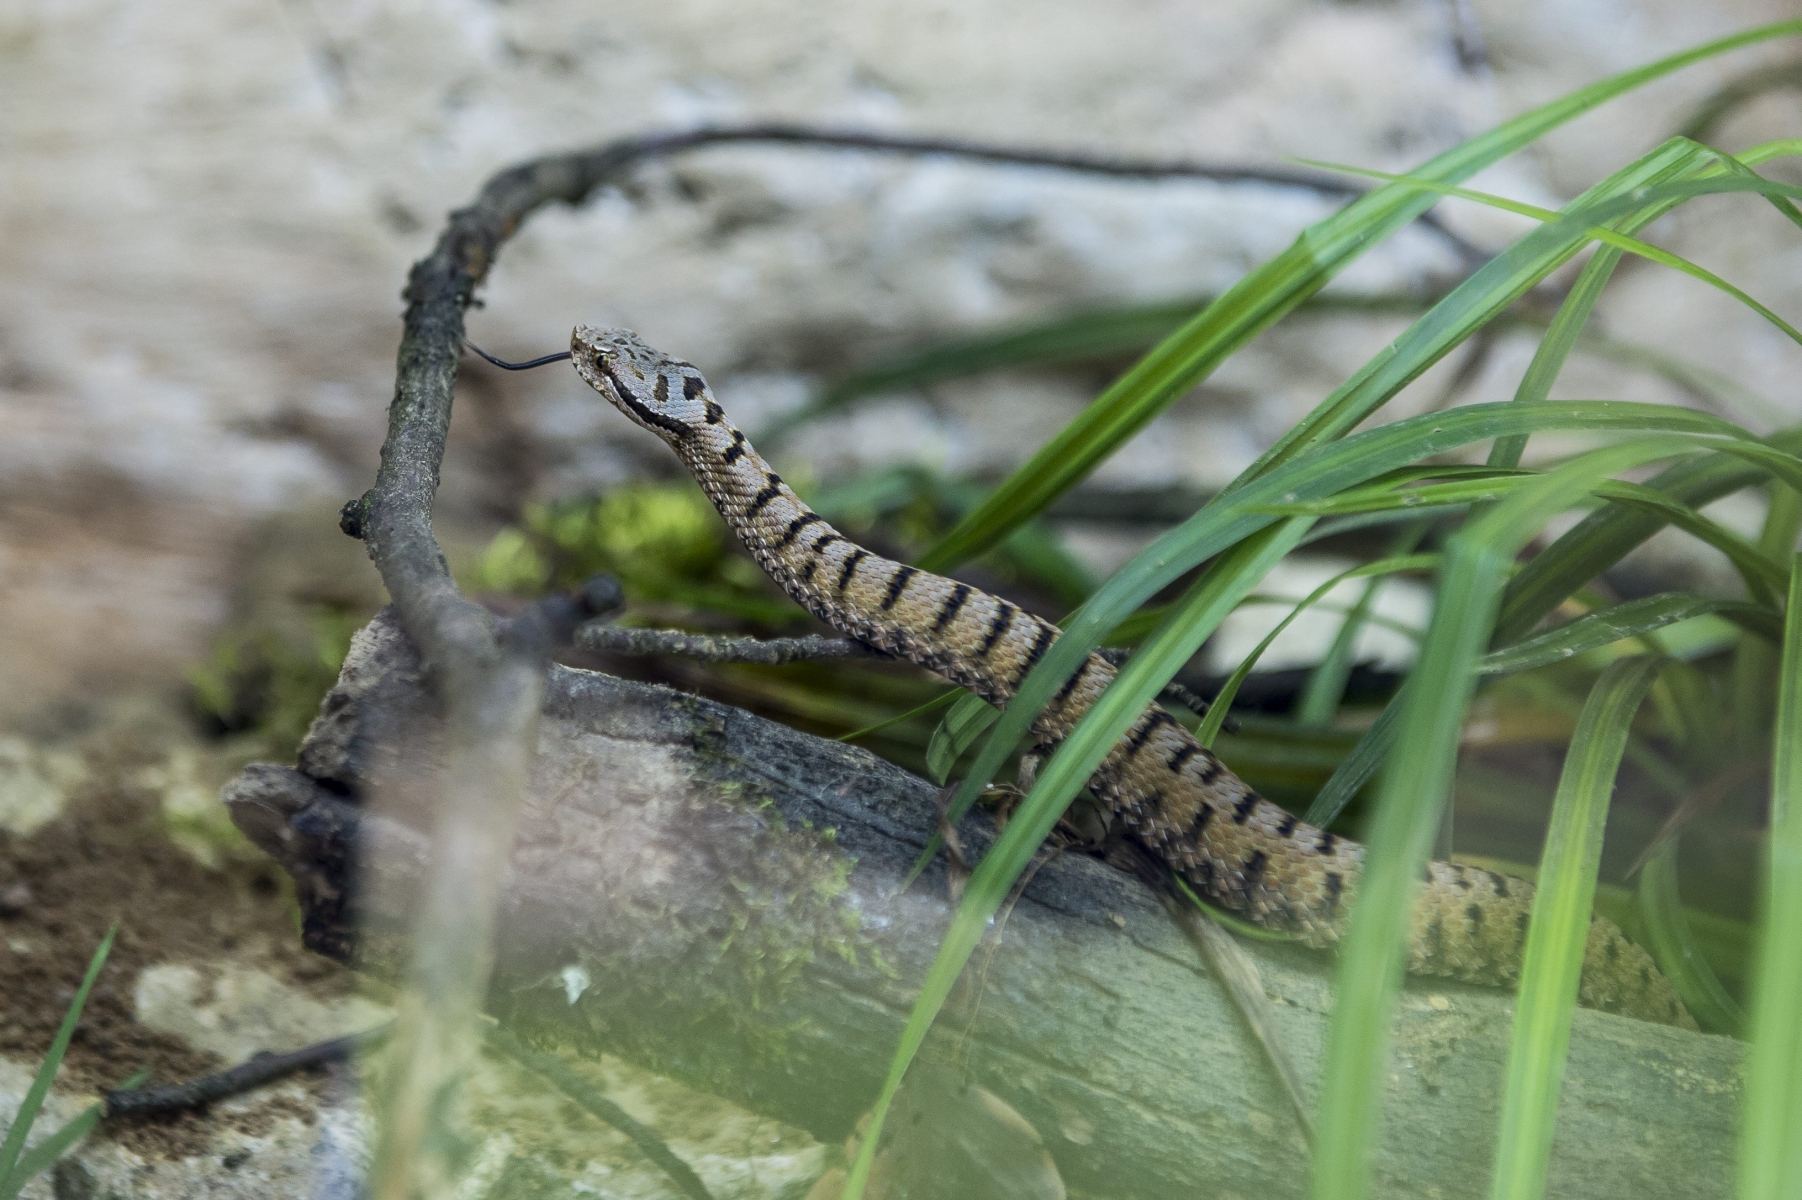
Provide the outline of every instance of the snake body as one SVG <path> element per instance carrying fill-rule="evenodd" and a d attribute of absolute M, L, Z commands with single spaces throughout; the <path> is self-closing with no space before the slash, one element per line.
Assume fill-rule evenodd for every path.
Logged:
<path fill-rule="evenodd" d="M 696 367 L 651 348 L 628 330 L 577 327 L 570 356 L 582 380 L 673 449 L 759 565 L 803 608 L 843 633 L 928 670 L 1001 706 L 1060 634 L 1056 626 L 978 588 L 875 555 L 837 531 L 794 493 L 729 420 Z M 1343 934 L 1361 876 L 1364 846 L 1308 824 L 1257 794 L 1161 707 L 1153 704 L 1138 718 L 1088 783 L 1129 832 L 1211 902 L 1260 927 L 1290 933 L 1313 947 L 1329 946 Z M 1495 872 L 1437 860 L 1429 864 L 1414 912 L 1408 970 L 1484 984 L 1507 985 L 1517 980 L 1532 902 L 1532 885 Z M 1591 922 L 1579 998 L 1585 1006 L 1693 1028 L 1693 1021 L 1648 954 L 1602 917 Z M 1032 730 L 1042 752 L 1066 737 L 1116 674 L 1113 665 L 1093 653 L 1041 713 Z"/>

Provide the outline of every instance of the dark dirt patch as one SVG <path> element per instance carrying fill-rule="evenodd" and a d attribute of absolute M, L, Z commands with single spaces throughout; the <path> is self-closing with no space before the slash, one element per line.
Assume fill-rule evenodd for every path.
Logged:
<path fill-rule="evenodd" d="M 0 1055 L 32 1063 L 46 1051 L 99 941 L 115 919 L 120 925 L 111 955 L 93 990 L 58 1077 L 59 1088 L 98 1091 L 114 1086 L 136 1070 L 149 1068 L 153 1083 L 177 1082 L 221 1068 L 222 1060 L 136 1022 L 133 995 L 137 977 L 146 966 L 174 962 L 204 967 L 226 960 L 260 969 L 315 994 L 342 994 L 351 987 L 351 973 L 302 950 L 278 868 L 264 862 L 235 862 L 211 871 L 168 840 L 159 827 L 159 798 L 145 789 L 109 782 L 88 788 L 62 817 L 26 839 L 0 832 L 0 893 L 24 902 L 0 906 Z M 291 1116 L 293 1107 L 273 1097 L 247 1111 L 228 1115 L 202 1113 L 108 1123 L 104 1132 L 146 1158 L 183 1157 L 204 1152 L 212 1132 L 225 1122 L 248 1133 L 262 1132 L 278 1112 Z"/>

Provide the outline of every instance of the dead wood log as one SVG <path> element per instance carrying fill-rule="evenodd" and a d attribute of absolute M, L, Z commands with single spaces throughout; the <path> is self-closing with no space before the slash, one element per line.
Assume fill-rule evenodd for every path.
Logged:
<path fill-rule="evenodd" d="M 555 666 L 549 675 L 535 767 L 504 893 L 489 1010 L 524 1036 L 576 1054 L 607 1050 L 837 1140 L 872 1101 L 912 999 L 950 916 L 944 874 L 936 865 L 905 892 L 897 888 L 937 822 L 931 785 L 869 754 L 671 690 Z M 991 949 L 980 950 L 928 1053 L 999 1095 L 1037 1128 L 1073 1191 L 1109 1195 L 1302 1196 L 1307 1155 L 1276 1081 L 1227 999 L 1151 894 L 1132 878 L 1092 859 L 1066 854 L 1037 873 Z M 295 877 L 311 947 L 391 979 L 404 973 L 411 900 L 425 874 L 444 725 L 418 656 L 387 613 L 363 631 L 294 768 L 253 764 L 226 791 L 236 822 Z M 1731 1191 L 1741 1048 L 1731 1041 L 1582 1010 L 1573 1035 L 1549 1194 L 1589 1200 L 1724 1196 Z M 1381 1196 L 1475 1197 L 1487 1192 L 1512 1000 L 1505 992 L 1412 980 L 1401 1004 L 1376 1183 Z M 1330 1001 L 1331 959 L 1294 946 L 1251 945 L 1276 1007 L 1278 1030 L 1310 1089 L 1316 1087 Z M 962 829 L 973 852 L 993 835 L 986 817 Z"/>

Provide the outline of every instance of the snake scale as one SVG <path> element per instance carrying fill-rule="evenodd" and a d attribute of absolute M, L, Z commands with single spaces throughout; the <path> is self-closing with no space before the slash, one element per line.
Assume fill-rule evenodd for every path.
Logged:
<path fill-rule="evenodd" d="M 924 668 L 1001 706 L 1060 634 L 1056 626 L 978 588 L 881 557 L 844 536 L 801 501 L 729 420 L 696 367 L 651 348 L 629 330 L 578 327 L 569 354 L 580 377 L 625 414 L 669 444 L 760 566 L 802 607 L 842 633 Z M 1261 927 L 1291 933 L 1310 946 L 1327 947 L 1343 934 L 1360 879 L 1364 846 L 1308 824 L 1257 794 L 1161 707 L 1153 704 L 1141 715 L 1088 782 L 1091 789 L 1135 837 L 1210 902 Z M 1437 860 L 1428 865 L 1410 929 L 1409 971 L 1506 986 L 1517 980 L 1532 900 L 1531 884 L 1491 871 Z M 1694 1028 L 1693 1020 L 1650 956 L 1599 915 L 1590 924 L 1579 998 L 1588 1007 Z M 1041 752 L 1065 738 L 1116 674 L 1112 664 L 1092 653 L 1039 716 L 1032 730 Z"/>

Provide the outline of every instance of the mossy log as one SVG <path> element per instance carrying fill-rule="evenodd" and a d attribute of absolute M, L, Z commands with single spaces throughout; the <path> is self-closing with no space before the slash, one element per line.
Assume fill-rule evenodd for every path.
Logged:
<path fill-rule="evenodd" d="M 526 1037 L 570 1051 L 616 1053 L 836 1141 L 872 1102 L 914 995 L 950 918 L 946 876 L 936 864 L 907 890 L 899 886 L 938 821 L 931 785 L 861 750 L 806 735 L 721 704 L 592 672 L 551 668 L 534 772 L 504 898 L 489 1010 Z M 997 1094 L 1035 1126 L 1074 1193 L 1105 1195 L 1301 1196 L 1306 1191 L 1307 1150 L 1275 1077 L 1228 999 L 1153 895 L 1133 877 L 1087 857 L 1064 853 L 1037 872 L 943 1016 L 927 1052 Z M 424 874 L 442 724 L 418 656 L 386 613 L 362 633 L 294 768 L 252 765 L 226 791 L 236 822 L 295 877 L 309 946 L 390 979 L 403 975 L 409 900 Z M 1725 1196 L 1731 1191 L 1741 1048 L 1732 1041 L 1580 1010 L 1572 1039 L 1548 1194 L 1590 1200 Z M 1411 979 L 1400 1005 L 1374 1193 L 1389 1197 L 1476 1197 L 1487 1192 L 1513 998 L 1507 993 Z M 1250 944 L 1274 1004 L 1279 1034 L 1310 1092 L 1317 1086 L 1331 998 L 1332 958 L 1294 946 Z M 991 820 L 978 816 L 961 830 L 971 851 L 992 837 Z"/>

